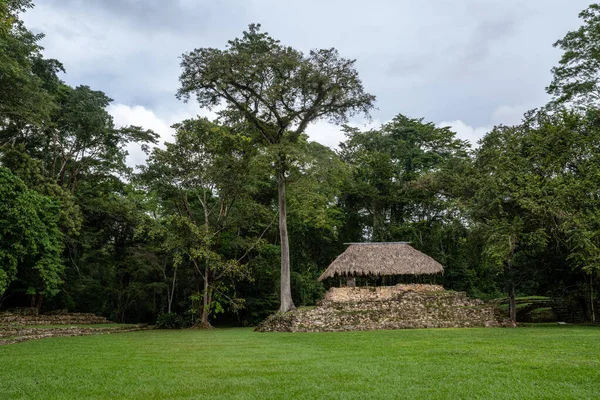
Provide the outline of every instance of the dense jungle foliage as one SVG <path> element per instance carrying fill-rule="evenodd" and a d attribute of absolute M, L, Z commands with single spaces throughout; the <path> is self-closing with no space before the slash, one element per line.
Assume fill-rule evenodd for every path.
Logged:
<path fill-rule="evenodd" d="M 446 267 L 435 283 L 482 298 L 540 295 L 563 299 L 583 310 L 588 320 L 593 320 L 598 301 L 600 262 L 600 117 L 598 91 L 600 76 L 600 5 L 594 4 L 582 13 L 583 27 L 554 44 L 564 52 L 548 89 L 554 100 L 525 114 L 519 126 L 496 126 L 474 146 L 457 138 L 449 128 L 400 114 L 375 129 L 360 129 L 343 125 L 353 114 L 369 114 L 376 98 L 365 91 L 352 61 L 340 57 L 335 49 L 302 52 L 286 47 L 253 25 L 223 50 L 202 47 L 182 56 L 181 87 L 172 89 L 183 100 L 194 98 L 205 108 L 221 105 L 217 121 L 198 118 L 178 122 L 171 143 L 158 143 L 158 134 L 137 126 L 116 127 L 107 109 L 112 100 L 105 94 L 86 86 L 69 87 L 60 77 L 65 72 L 59 60 L 43 58 L 40 35 L 30 32 L 19 16 L 33 5 L 29 0 L 1 0 L 0 5 L 0 308 L 31 306 L 46 311 L 62 309 L 97 313 L 118 322 L 155 322 L 160 314 L 176 313 L 178 317 L 160 317 L 170 324 L 254 324 L 277 310 L 315 304 L 332 281 L 323 284 L 316 279 L 350 241 L 408 241 Z M 347 138 L 336 151 L 308 139 L 304 129 L 319 118 L 341 124 Z M 126 166 L 127 145 L 138 144 L 148 153 L 146 163 L 134 169 Z M 286 300 L 286 281 L 292 300 Z"/>

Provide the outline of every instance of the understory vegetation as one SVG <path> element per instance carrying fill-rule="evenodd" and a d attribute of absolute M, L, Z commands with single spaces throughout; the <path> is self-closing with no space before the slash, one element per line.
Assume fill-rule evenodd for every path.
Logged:
<path fill-rule="evenodd" d="M 595 321 L 598 305 L 600 258 L 600 114 L 597 96 L 600 79 L 600 5 L 594 4 L 581 14 L 583 26 L 555 44 L 563 53 L 548 89 L 553 101 L 525 114 L 520 125 L 494 127 L 476 145 L 460 140 L 451 129 L 401 113 L 380 126 L 361 129 L 345 125 L 355 116 L 369 117 L 377 99 L 364 88 L 353 60 L 343 58 L 334 48 L 304 53 L 280 43 L 254 24 L 222 49 L 199 48 L 182 55 L 180 86 L 172 89 L 178 98 L 218 111 L 219 119 L 194 118 L 176 123 L 170 143 L 159 143 L 157 133 L 135 126 L 117 127 L 107 109 L 112 100 L 105 93 L 86 86 L 68 86 L 61 61 L 43 57 L 43 35 L 31 33 L 20 17 L 33 4 L 28 0 L 0 0 L 0 310 L 29 306 L 40 311 L 91 312 L 121 323 L 157 323 L 166 327 L 256 324 L 272 313 L 315 304 L 336 280 L 321 283 L 316 279 L 349 242 L 405 240 L 446 267 L 434 283 L 484 299 L 506 297 L 506 312 L 514 320 L 525 306 L 530 317 L 546 318 L 557 307 L 578 322 Z M 321 398 L 334 393 L 389 393 L 390 387 L 406 391 L 407 398 L 436 393 L 450 397 L 461 387 L 479 396 L 511 397 L 511 389 L 528 398 L 559 397 L 562 389 L 589 398 L 597 368 L 590 330 L 557 328 L 524 333 L 470 331 L 462 337 L 452 331 L 425 333 L 349 333 L 343 348 L 329 336 L 272 336 L 278 344 L 263 354 L 266 339 L 243 330 L 228 331 L 220 336 L 154 332 L 124 336 L 50 341 L 0 349 L 15 362 L 0 371 L 0 385 L 14 395 L 69 387 L 72 395 L 98 396 L 106 390 L 118 397 L 144 397 L 150 393 L 200 394 L 217 384 L 227 393 L 242 389 L 251 395 L 282 393 L 285 374 L 298 378 L 286 394 L 305 394 L 313 377 L 336 376 L 314 388 Z M 319 119 L 339 124 L 346 136 L 336 151 L 308 139 L 305 128 Z M 226 365 L 227 356 L 204 356 L 202 343 L 209 338 L 213 343 L 244 344 L 243 364 Z M 137 146 L 147 153 L 144 165 L 127 166 L 127 150 Z M 119 357 L 148 361 L 117 375 Z M 544 296 L 548 302 L 536 308 L 516 300 L 521 296 Z M 579 337 L 579 348 L 572 350 L 562 338 L 567 334 Z M 517 351 L 531 355 L 516 365 L 506 363 Z M 550 354 L 554 354 L 577 375 L 565 375 Z M 36 363 L 18 351 L 36 352 Z M 392 358 L 378 358 L 393 344 Z M 238 358 L 238 347 L 221 351 Z M 499 350 L 500 339 L 515 351 Z M 402 340 L 412 340 L 417 347 L 404 347 Z M 199 362 L 203 372 L 191 368 Z"/>

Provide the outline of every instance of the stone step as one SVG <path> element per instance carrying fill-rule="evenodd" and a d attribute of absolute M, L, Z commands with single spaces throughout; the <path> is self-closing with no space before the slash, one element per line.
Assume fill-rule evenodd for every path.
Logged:
<path fill-rule="evenodd" d="M 0 313 L 0 324 L 36 325 L 67 325 L 100 324 L 111 323 L 105 318 L 89 313 L 74 313 L 51 315 L 44 314 L 38 315 L 24 315 L 9 313 Z"/>
<path fill-rule="evenodd" d="M 0 332 L 0 345 L 11 344 L 29 340 L 41 339 L 51 337 L 67 337 L 105 334 L 124 333 L 137 331 L 151 329 L 147 324 L 139 324 L 137 325 L 131 325 L 120 327 L 103 327 L 99 328 L 83 327 L 46 328 L 26 328 L 22 327 L 14 328 L 6 328 Z"/>

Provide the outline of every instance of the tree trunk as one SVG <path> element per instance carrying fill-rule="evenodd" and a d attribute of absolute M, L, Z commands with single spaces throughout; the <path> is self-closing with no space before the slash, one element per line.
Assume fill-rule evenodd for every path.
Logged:
<path fill-rule="evenodd" d="M 174 268 L 172 284 L 170 291 L 168 287 L 168 313 L 171 313 L 174 294 L 176 283 L 177 266 L 174 267 Z M 165 267 L 166 269 L 166 264 Z"/>
<path fill-rule="evenodd" d="M 56 132 L 53 132 L 53 158 L 51 174 L 53 179 L 55 176 L 56 165 L 57 155 L 57 141 Z"/>
<path fill-rule="evenodd" d="M 36 307 L 38 311 L 38 315 L 40 313 L 44 298 L 44 295 L 42 294 L 38 294 L 37 296 Z"/>
<path fill-rule="evenodd" d="M 204 282 L 203 301 L 200 325 L 201 328 L 213 328 L 208 319 L 209 315 L 209 305 L 210 307 L 209 298 L 209 287 L 208 276 L 208 272 L 206 269 L 204 276 Z"/>
<path fill-rule="evenodd" d="M 596 322 L 595 313 L 594 300 L 593 281 L 593 274 L 594 273 L 590 274 L 590 295 L 591 315 L 591 322 L 594 323 Z"/>
<path fill-rule="evenodd" d="M 509 237 L 509 241 L 510 257 L 506 265 L 508 274 L 509 298 L 509 314 L 510 320 L 514 323 L 516 323 L 516 294 L 514 276 L 512 267 L 512 263 L 514 255 L 516 244 L 516 240 L 513 240 L 512 236 Z"/>
<path fill-rule="evenodd" d="M 209 265 L 206 259 L 203 278 L 204 282 L 201 318 L 199 326 L 202 328 L 212 328 L 212 327 L 208 320 L 209 314 L 210 301 L 209 296 Z M 206 195 L 206 190 L 203 190 L 203 197 L 200 201 L 202 205 L 204 213 L 204 222 L 205 234 L 208 238 L 209 232 L 209 213 Z M 187 199 L 185 205 L 189 215 L 190 219 L 192 218 L 191 213 L 187 204 Z"/>
<path fill-rule="evenodd" d="M 509 314 L 511 321 L 516 322 L 516 303 L 515 296 L 516 298 L 515 287 L 514 282 L 510 282 L 509 304 Z"/>
<path fill-rule="evenodd" d="M 289 247 L 289 243 L 287 227 L 286 197 L 285 188 L 285 178 L 283 168 L 280 168 L 277 175 L 278 185 L 279 224 L 281 247 L 281 267 L 280 290 L 280 296 L 281 304 L 279 310 L 281 312 L 287 312 L 295 309 L 292 298 L 291 293 L 290 262 Z"/>

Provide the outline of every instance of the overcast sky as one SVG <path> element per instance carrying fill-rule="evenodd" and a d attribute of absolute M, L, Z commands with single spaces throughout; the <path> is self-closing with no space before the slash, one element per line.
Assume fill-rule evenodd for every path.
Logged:
<path fill-rule="evenodd" d="M 157 130 L 165 140 L 169 137 L 171 124 L 196 114 L 209 115 L 194 104 L 185 104 L 175 99 L 180 70 L 178 57 L 184 52 L 201 47 L 224 47 L 229 39 L 239 36 L 249 23 L 258 22 L 274 37 L 300 50 L 336 47 L 344 57 L 357 59 L 357 67 L 367 90 L 377 96 L 377 110 L 372 114 L 376 122 L 386 122 L 399 113 L 453 127 L 460 137 L 475 142 L 494 125 L 518 123 L 524 111 L 545 104 L 548 98 L 544 89 L 550 81 L 550 70 L 558 61 L 561 53 L 551 44 L 581 24 L 577 14 L 589 5 L 590 0 L 322 0 L 281 1 L 272 0 L 38 0 L 35 8 L 23 16 L 29 29 L 47 34 L 42 43 L 47 57 L 60 59 L 68 72 L 63 78 L 71 85 L 84 84 L 105 92 L 115 100 L 110 110 L 118 125 L 134 124 Z M 334 148 L 344 138 L 336 127 L 319 122 L 308 130 L 311 138 Z M 135 155 L 136 162 L 144 159 Z"/>

